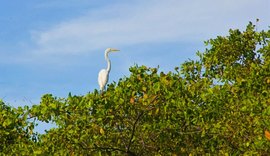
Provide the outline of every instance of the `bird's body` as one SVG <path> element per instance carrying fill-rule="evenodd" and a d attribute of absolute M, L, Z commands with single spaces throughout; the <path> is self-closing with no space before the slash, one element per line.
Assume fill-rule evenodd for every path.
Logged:
<path fill-rule="evenodd" d="M 106 84 L 107 84 L 109 77 L 109 73 L 106 69 L 102 69 L 102 71 L 101 69 L 98 75 L 98 83 L 100 87 L 100 90 L 103 91 Z"/>
<path fill-rule="evenodd" d="M 103 91 L 107 83 L 109 78 L 109 74 L 111 69 L 111 63 L 108 57 L 108 53 L 111 52 L 115 52 L 120 50 L 112 48 L 107 48 L 105 51 L 105 59 L 107 62 L 107 69 L 103 69 L 99 72 L 98 77 L 98 83 L 101 91 Z"/>

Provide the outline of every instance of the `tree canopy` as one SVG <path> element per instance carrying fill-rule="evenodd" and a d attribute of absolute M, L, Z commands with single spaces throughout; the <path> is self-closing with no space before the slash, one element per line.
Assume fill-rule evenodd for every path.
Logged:
<path fill-rule="evenodd" d="M 170 72 L 165 73 L 156 68 L 152 68 L 144 66 L 136 66 L 130 67 L 130 75 L 108 85 L 106 91 L 101 94 L 98 89 L 81 96 L 69 94 L 67 98 L 56 97 L 51 94 L 42 95 L 40 104 L 29 106 L 14 108 L 0 101 L 0 152 L 4 154 L 41 155 L 128 155 L 132 156 L 143 155 L 205 155 L 209 154 L 222 155 L 265 155 L 270 154 L 270 30 L 257 32 L 254 24 L 249 23 L 244 31 L 237 30 L 229 30 L 229 36 L 218 36 L 205 42 L 206 48 L 204 52 L 197 52 L 199 60 L 188 60 Z M 49 130 L 44 134 L 39 134 L 32 129 L 37 126 L 36 121 L 52 122 L 58 126 Z"/>

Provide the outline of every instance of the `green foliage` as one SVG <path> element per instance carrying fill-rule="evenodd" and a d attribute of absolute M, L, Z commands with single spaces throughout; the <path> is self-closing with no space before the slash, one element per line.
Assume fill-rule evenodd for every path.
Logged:
<path fill-rule="evenodd" d="M 6 105 L 1 101 L 1 112 L 0 116 L 1 126 L 0 137 L 1 141 L 0 150 L 3 154 L 9 152 L 16 154 L 26 151 L 35 155 L 199 155 L 267 155 L 270 151 L 270 132 L 270 97 L 270 31 L 257 32 L 253 24 L 249 23 L 245 31 L 235 30 L 229 30 L 229 36 L 219 36 L 206 42 L 207 48 L 203 54 L 198 51 L 199 61 L 189 60 L 182 64 L 180 68 L 176 67 L 174 72 L 165 73 L 159 72 L 157 68 L 149 68 L 145 66 L 134 66 L 130 68 L 131 76 L 120 79 L 117 83 L 109 84 L 105 92 L 100 93 L 96 90 L 83 96 L 77 96 L 69 94 L 67 98 L 57 98 L 50 94 L 44 95 L 39 105 L 33 105 L 29 110 L 27 107 L 15 109 Z M 49 130 L 44 134 L 33 134 L 34 123 L 29 119 L 55 123 L 58 127 Z"/>
<path fill-rule="evenodd" d="M 36 141 L 37 137 L 35 133 L 33 131 L 35 125 L 34 122 L 31 122 L 27 121 L 27 116 L 28 116 L 25 110 L 29 109 L 26 105 L 24 108 L 19 107 L 18 109 L 13 108 L 7 105 L 1 100 L 0 101 L 0 150 L 1 154 L 4 154 L 19 153 L 23 155 L 27 155 L 34 152 L 34 142 Z"/>

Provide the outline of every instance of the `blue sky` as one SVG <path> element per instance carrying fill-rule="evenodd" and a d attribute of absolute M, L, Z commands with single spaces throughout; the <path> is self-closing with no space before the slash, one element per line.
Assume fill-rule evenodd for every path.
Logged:
<path fill-rule="evenodd" d="M 270 24 L 270 0 L 225 0 L 221 1 L 211 0 L 200 1 L 196 0 L 116 0 L 112 1 L 104 0 L 31 0 L 24 1 L 18 0 L 12 1 L 1 1 L 0 14 L 0 97 L 6 102 L 13 106 L 37 104 L 43 94 L 49 93 L 61 97 L 66 97 L 69 92 L 78 95 L 83 95 L 98 88 L 97 77 L 99 70 L 106 67 L 106 63 L 104 59 L 104 50 L 108 47 L 119 48 L 121 52 L 111 54 L 112 68 L 109 82 L 116 81 L 120 78 L 129 75 L 129 67 L 135 64 L 157 67 L 159 65 L 161 70 L 166 72 L 172 70 L 189 58 L 192 59 L 196 58 L 195 54 L 198 50 L 203 51 L 204 47 L 203 41 L 219 35 L 227 35 L 230 28 L 238 28 L 243 30 L 250 20 L 254 22 L 259 17 L 258 30 L 267 29 Z"/>

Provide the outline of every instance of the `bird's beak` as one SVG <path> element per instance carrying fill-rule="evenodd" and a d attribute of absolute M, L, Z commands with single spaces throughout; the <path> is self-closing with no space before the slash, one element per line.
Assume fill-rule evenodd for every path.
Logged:
<path fill-rule="evenodd" d="M 113 48 L 111 48 L 111 51 L 114 52 L 120 51 L 120 50 Z"/>

